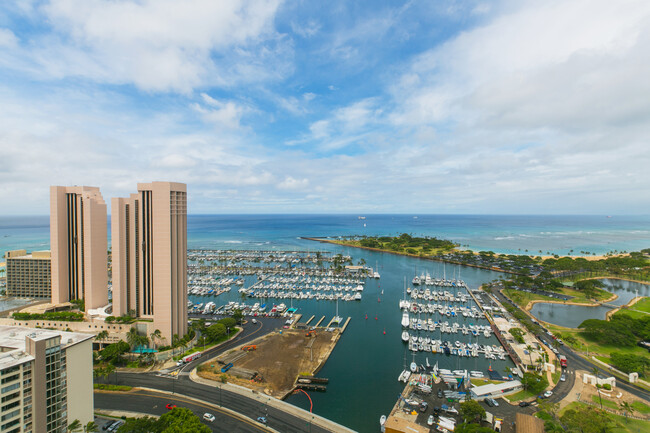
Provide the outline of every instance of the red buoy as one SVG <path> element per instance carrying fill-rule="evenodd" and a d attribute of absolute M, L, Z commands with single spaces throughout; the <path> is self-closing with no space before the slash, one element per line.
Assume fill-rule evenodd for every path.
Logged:
<path fill-rule="evenodd" d="M 383 334 L 386 335 L 386 331 L 384 327 L 384 329 Z"/>

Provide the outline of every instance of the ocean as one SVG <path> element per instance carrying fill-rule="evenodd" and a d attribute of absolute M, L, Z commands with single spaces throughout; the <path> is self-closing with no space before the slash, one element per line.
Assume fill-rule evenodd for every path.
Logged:
<path fill-rule="evenodd" d="M 449 239 L 473 249 L 507 253 L 564 253 L 585 251 L 600 254 L 615 250 L 631 251 L 650 247 L 650 217 L 562 216 L 482 216 L 460 215 L 397 215 L 363 215 L 366 219 L 359 219 L 357 215 L 190 215 L 188 219 L 188 247 L 194 249 L 244 249 L 322 251 L 340 252 L 351 255 L 355 263 L 363 258 L 369 266 L 377 266 L 381 275 L 381 280 L 367 280 L 362 302 L 339 302 L 339 315 L 353 319 L 319 375 L 330 379 L 327 392 L 310 394 L 314 403 L 314 412 L 361 432 L 378 431 L 380 414 L 388 414 L 402 388 L 396 377 L 412 359 L 401 340 L 400 312 L 397 302 L 403 297 L 404 277 L 410 282 L 415 273 L 429 272 L 433 276 L 460 276 L 473 290 L 483 283 L 497 279 L 500 274 L 480 269 L 447 265 L 431 261 L 344 247 L 305 240 L 300 237 L 331 237 L 353 235 L 394 235 L 405 233 Z M 49 248 L 48 217 L 0 217 L 0 253 L 13 249 L 40 250 Z M 503 373 L 512 362 L 506 361 L 451 357 L 429 354 L 430 363 L 439 362 L 440 368 L 481 370 L 486 371 L 489 366 Z M 301 300 L 292 302 L 305 317 L 325 315 L 329 318 L 335 315 L 335 302 Z M 196 302 L 214 301 L 219 305 L 239 298 L 234 290 L 213 299 L 190 297 Z M 309 403 L 304 394 L 289 396 L 288 402 L 309 410 Z M 498 344 L 495 337 L 481 338 L 478 343 Z M 420 353 L 415 360 L 423 365 L 426 357 Z M 467 337 L 450 335 L 448 339 L 462 339 Z"/>
<path fill-rule="evenodd" d="M 579 254 L 581 250 L 599 255 L 612 251 L 632 251 L 650 247 L 650 216 L 568 216 L 462 215 L 363 215 L 366 219 L 359 219 L 357 215 L 304 215 L 189 215 L 188 220 L 188 243 L 190 248 L 253 249 L 266 245 L 270 248 L 289 248 L 306 247 L 312 243 L 298 239 L 302 236 L 313 237 L 360 235 L 394 235 L 403 233 L 431 236 L 451 240 L 475 250 L 489 250 L 500 253 L 557 254 Z M 8 217 L 0 215 L 0 255 L 11 249 L 41 250 L 49 248 L 49 218 L 45 216 Z"/>

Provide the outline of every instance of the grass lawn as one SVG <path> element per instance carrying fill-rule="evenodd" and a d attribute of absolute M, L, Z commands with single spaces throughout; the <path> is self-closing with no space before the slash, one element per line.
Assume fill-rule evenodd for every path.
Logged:
<path fill-rule="evenodd" d="M 129 391 L 133 388 L 130 386 L 120 385 L 100 384 L 96 383 L 95 385 L 94 383 L 94 389 L 106 390 L 111 391 Z"/>
<path fill-rule="evenodd" d="M 619 410 L 619 407 L 617 403 L 604 397 L 602 397 L 602 404 L 603 408 L 608 408 L 614 410 Z M 592 401 L 600 407 L 600 400 L 598 396 L 594 395 L 592 395 Z"/>
<path fill-rule="evenodd" d="M 580 329 L 571 328 L 567 328 L 549 324 L 548 328 L 568 345 L 573 349 L 584 352 L 588 351 L 590 356 L 593 355 L 609 358 L 612 352 L 621 352 L 625 354 L 633 354 L 641 356 L 647 356 L 647 350 L 637 346 L 626 347 L 613 345 L 602 345 L 586 339 Z M 604 359 L 599 358 L 605 362 L 609 362 Z"/>
<path fill-rule="evenodd" d="M 628 309 L 624 308 L 618 311 L 615 315 L 627 315 L 637 319 L 644 317 L 648 317 L 650 314 L 650 297 L 646 297 L 638 302 Z"/>
<path fill-rule="evenodd" d="M 647 405 L 639 401 L 634 401 L 631 405 L 637 413 L 643 414 L 647 414 L 650 413 L 650 406 Z"/>
<path fill-rule="evenodd" d="M 608 431 L 612 433 L 638 433 L 636 432 L 650 433 L 650 422 L 631 419 L 626 420 L 624 416 L 616 415 L 606 412 L 607 416 L 617 425 L 614 428 Z M 570 409 L 574 409 L 585 404 L 578 402 L 572 402 L 560 411 L 559 416 L 560 416 Z"/>
<path fill-rule="evenodd" d="M 528 399 L 532 397 L 536 397 L 538 395 L 529 390 L 523 390 L 513 394 L 503 397 L 506 398 L 512 402 L 516 402 L 522 400 Z"/>
<path fill-rule="evenodd" d="M 513 289 L 504 289 L 503 292 L 506 295 L 511 299 L 518 305 L 524 309 L 528 303 L 533 300 L 552 301 L 557 301 L 557 299 L 542 295 L 526 292 L 520 291 Z"/>
<path fill-rule="evenodd" d="M 555 372 L 552 375 L 552 380 L 554 384 L 560 383 L 559 382 L 559 380 L 562 373 L 562 369 L 560 368 L 556 368 Z"/>

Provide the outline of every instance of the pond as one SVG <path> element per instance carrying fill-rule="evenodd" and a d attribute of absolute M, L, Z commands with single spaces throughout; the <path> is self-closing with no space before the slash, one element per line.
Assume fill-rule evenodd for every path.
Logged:
<path fill-rule="evenodd" d="M 605 319 L 606 315 L 613 307 L 604 306 L 590 307 L 566 304 L 538 303 L 532 307 L 531 313 L 537 318 L 546 322 L 565 327 L 576 328 L 585 320 L 590 319 Z M 617 306 L 626 304 L 636 296 L 637 290 L 639 296 L 650 296 L 650 285 L 641 283 L 614 279 L 601 279 L 600 281 L 602 288 L 619 296 L 616 300 L 610 302 L 609 304 Z"/>

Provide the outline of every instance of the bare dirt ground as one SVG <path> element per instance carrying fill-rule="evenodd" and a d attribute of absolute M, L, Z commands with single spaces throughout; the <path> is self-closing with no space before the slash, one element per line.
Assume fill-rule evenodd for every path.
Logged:
<path fill-rule="evenodd" d="M 311 375 L 324 363 L 334 347 L 338 336 L 338 330 L 331 332 L 323 330 L 318 330 L 315 337 L 305 337 L 305 330 L 283 330 L 282 335 L 278 332 L 270 334 L 248 344 L 257 344 L 257 349 L 234 361 L 234 367 L 256 371 L 264 378 L 261 382 L 248 380 L 236 377 L 232 374 L 227 374 L 226 381 L 277 397 L 281 398 L 292 389 L 297 377 L 301 373 Z M 221 365 L 214 360 L 202 365 L 198 371 L 199 376 L 209 379 L 218 381 L 222 380 Z M 217 359 L 226 359 L 235 352 L 242 352 L 239 347 L 222 355 Z M 309 344 L 313 341 L 311 348 L 311 360 Z"/>

